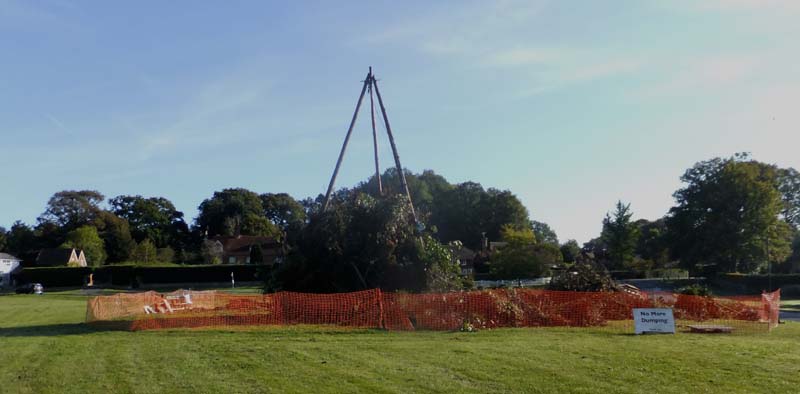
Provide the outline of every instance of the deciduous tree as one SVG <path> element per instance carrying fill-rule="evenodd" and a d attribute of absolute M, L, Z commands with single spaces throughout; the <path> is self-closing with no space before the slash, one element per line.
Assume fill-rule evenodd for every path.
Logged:
<path fill-rule="evenodd" d="M 780 239 L 786 236 L 785 228 L 780 224 L 779 215 L 785 208 L 778 186 L 777 167 L 754 161 L 747 154 L 739 154 L 727 159 L 718 158 L 698 163 L 684 174 L 681 179 L 687 185 L 673 194 L 678 204 L 671 209 L 667 222 L 673 254 L 681 259 L 681 264 L 693 270 L 698 264 L 714 266 L 716 271 L 731 272 L 753 272 L 767 261 L 767 245 L 771 243 L 770 259 L 782 260 L 789 255 L 789 249 L 779 245 L 787 245 Z"/>
<path fill-rule="evenodd" d="M 66 240 L 61 246 L 68 248 L 74 248 L 79 250 L 83 250 L 88 265 L 96 267 L 101 265 L 105 262 L 106 254 L 103 240 L 100 237 L 96 228 L 92 226 L 86 225 L 78 228 L 67 233 Z"/>
<path fill-rule="evenodd" d="M 578 255 L 580 254 L 581 250 L 576 240 L 569 240 L 560 247 L 564 262 L 570 263 L 574 263 Z"/>
<path fill-rule="evenodd" d="M 39 222 L 48 222 L 53 223 L 60 227 L 62 231 L 67 232 L 75 229 L 81 226 L 89 224 L 97 217 L 101 210 L 99 206 L 104 200 L 104 196 L 97 191 L 87 190 L 80 191 L 62 191 L 54 194 L 49 200 L 45 212 L 38 219 Z"/>
<path fill-rule="evenodd" d="M 209 199 L 204 200 L 199 207 L 199 215 L 196 220 L 197 227 L 207 232 L 209 236 L 222 235 L 253 235 L 276 236 L 280 235 L 280 230 L 265 217 L 261 197 L 255 192 L 240 188 L 226 189 L 216 193 Z"/>

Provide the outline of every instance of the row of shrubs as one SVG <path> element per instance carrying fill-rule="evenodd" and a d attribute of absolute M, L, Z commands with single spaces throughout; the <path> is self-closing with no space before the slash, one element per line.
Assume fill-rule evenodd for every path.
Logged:
<path fill-rule="evenodd" d="M 787 288 L 800 286 L 800 274 L 778 274 L 770 275 L 750 275 L 730 273 L 728 274 L 721 274 L 716 276 L 713 281 L 715 286 L 750 292 L 758 292 L 768 290 L 774 290 L 780 288 L 786 289 Z"/>
<path fill-rule="evenodd" d="M 269 271 L 269 266 L 257 265 L 197 265 L 175 266 L 150 266 L 112 265 L 97 267 L 50 267 L 24 268 L 14 275 L 17 284 L 34 283 L 40 283 L 47 287 L 78 287 L 86 284 L 90 274 L 93 274 L 93 281 L 95 285 L 105 285 L 129 287 L 135 288 L 144 284 L 197 283 L 222 282 L 230 282 L 232 273 L 236 282 L 260 281 Z"/>

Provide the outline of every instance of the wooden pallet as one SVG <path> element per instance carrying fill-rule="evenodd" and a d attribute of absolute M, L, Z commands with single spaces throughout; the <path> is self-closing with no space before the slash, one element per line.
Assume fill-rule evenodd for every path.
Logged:
<path fill-rule="evenodd" d="M 728 326 L 716 325 L 689 325 L 690 332 L 695 333 L 730 333 L 733 331 L 733 327 Z"/>

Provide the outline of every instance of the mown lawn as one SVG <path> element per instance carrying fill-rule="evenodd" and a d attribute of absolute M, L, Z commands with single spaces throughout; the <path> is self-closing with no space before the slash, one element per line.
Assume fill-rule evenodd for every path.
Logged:
<path fill-rule="evenodd" d="M 796 392 L 800 386 L 800 324 L 786 323 L 769 334 L 728 336 L 720 335 L 633 336 L 592 329 L 504 329 L 467 333 L 427 332 L 397 333 L 372 330 L 346 330 L 327 327 L 264 328 L 251 330 L 190 330 L 131 332 L 96 331 L 84 325 L 85 296 L 66 294 L 0 296 L 0 393 L 221 393 L 298 392 L 444 392 L 475 393 L 498 392 L 706 393 Z"/>

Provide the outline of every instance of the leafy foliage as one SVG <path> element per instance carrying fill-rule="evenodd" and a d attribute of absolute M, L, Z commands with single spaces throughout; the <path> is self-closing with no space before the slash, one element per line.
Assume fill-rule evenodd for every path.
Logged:
<path fill-rule="evenodd" d="M 175 249 L 184 249 L 188 240 L 189 227 L 184 220 L 184 214 L 176 209 L 172 202 L 162 197 L 153 197 L 147 198 L 137 195 L 133 196 L 121 195 L 109 200 L 113 213 L 118 216 L 128 221 L 133 238 L 138 242 L 149 238 L 157 248 L 171 247 Z"/>
<path fill-rule="evenodd" d="M 698 163 L 680 178 L 688 185 L 674 194 L 678 205 L 671 209 L 667 220 L 673 252 L 688 269 L 700 264 L 713 264 L 717 270 L 724 272 L 753 272 L 767 260 L 767 245 L 772 244 L 769 259 L 777 262 L 782 261 L 790 254 L 788 236 L 785 226 L 779 224 L 778 215 L 785 207 L 778 189 L 777 167 L 750 160 L 749 155 L 739 154 L 731 158 L 723 159 L 718 158 Z"/>
<path fill-rule="evenodd" d="M 501 238 L 506 244 L 490 256 L 490 272 L 495 279 L 517 279 L 538 277 L 547 272 L 552 265 L 562 262 L 562 256 L 559 248 L 551 243 L 538 243 L 532 230 L 528 228 L 522 229 L 515 229 L 510 226 L 504 226 Z"/>
<path fill-rule="evenodd" d="M 639 235 L 639 230 L 635 223 L 631 221 L 632 213 L 630 210 L 630 204 L 624 204 L 618 200 L 615 210 L 613 214 L 607 214 L 603 222 L 603 229 L 601 237 L 606 246 L 611 267 L 617 268 L 621 268 L 629 266 L 635 255 L 635 250 Z"/>
<path fill-rule="evenodd" d="M 616 286 L 606 270 L 599 266 L 588 261 L 581 261 L 566 269 L 558 272 L 554 274 L 547 288 L 551 290 L 593 292 L 610 291 L 614 290 Z"/>
<path fill-rule="evenodd" d="M 262 203 L 265 217 L 284 232 L 290 242 L 293 242 L 299 235 L 306 222 L 307 216 L 304 206 L 288 194 L 284 193 L 272 194 L 274 193 L 265 193 L 260 196 Z"/>
<path fill-rule="evenodd" d="M 215 192 L 212 198 L 204 200 L 199 207 L 199 215 L 196 220 L 196 225 L 210 236 L 223 235 L 229 236 L 236 235 L 251 235 L 268 236 L 280 238 L 280 229 L 265 217 L 261 197 L 257 194 L 244 188 L 235 188 L 233 189 L 225 189 L 219 192 Z"/>
<path fill-rule="evenodd" d="M 460 287 L 459 268 L 447 248 L 428 235 L 419 236 L 415 227 L 407 199 L 404 195 L 393 195 L 378 199 L 363 193 L 356 193 L 339 199 L 325 211 L 312 215 L 298 242 L 298 248 L 290 256 L 289 261 L 277 271 L 272 287 L 281 289 L 323 292 L 350 291 L 377 287 L 387 289 L 422 290 L 430 286 L 440 289 Z"/>
<path fill-rule="evenodd" d="M 34 230 L 24 223 L 20 221 L 16 221 L 7 233 L 6 238 L 7 250 L 18 257 L 30 256 L 33 251 L 34 255 L 38 244 Z"/>
<path fill-rule="evenodd" d="M 174 261 L 175 257 L 175 253 L 173 249 L 169 247 L 159 248 L 158 247 L 156 255 L 156 260 L 161 263 L 170 263 Z"/>
<path fill-rule="evenodd" d="M 132 254 L 132 258 L 136 261 L 145 264 L 150 264 L 154 263 L 158 261 L 158 250 L 155 245 L 151 240 L 147 238 L 138 243 Z"/>
<path fill-rule="evenodd" d="M 461 289 L 463 286 L 460 274 L 461 274 L 460 267 L 452 255 L 450 248 L 441 244 L 435 239 L 429 235 L 424 235 L 417 240 L 418 259 L 424 265 L 425 277 L 425 289 L 429 291 L 436 291 L 441 292 Z"/>
<path fill-rule="evenodd" d="M 636 253 L 642 260 L 649 261 L 653 267 L 663 268 L 670 261 L 670 255 L 667 236 L 666 238 L 667 231 L 666 224 L 663 218 L 652 222 L 644 219 L 635 221 L 640 235 L 636 245 Z"/>
<path fill-rule="evenodd" d="M 0 251 L 2 251 L 6 250 L 7 242 L 7 232 L 5 228 L 1 226 L 0 227 Z"/>
<path fill-rule="evenodd" d="M 206 264 L 222 264 L 223 250 L 222 244 L 218 241 L 205 239 L 202 244 L 201 252 L 203 259 Z"/>
<path fill-rule="evenodd" d="M 52 223 L 56 225 L 63 231 L 71 231 L 81 226 L 86 225 L 93 221 L 97 216 L 101 210 L 98 205 L 104 201 L 104 197 L 100 192 L 89 190 L 83 190 L 81 191 L 62 191 L 55 194 L 49 199 L 45 212 L 38 219 L 39 222 Z"/>
<path fill-rule="evenodd" d="M 442 243 L 459 240 L 466 246 L 473 249 L 480 248 L 483 232 L 491 240 L 499 240 L 502 227 L 507 224 L 520 228 L 531 226 L 527 210 L 513 193 L 490 188 L 486 189 L 475 181 L 452 185 L 443 177 L 430 170 L 426 170 L 421 174 L 415 174 L 406 170 L 405 175 L 411 196 L 418 216 L 435 230 L 435 235 Z M 385 196 L 403 194 L 396 169 L 390 167 L 381 176 Z M 344 190 L 343 194 L 358 193 L 365 193 L 378 198 L 377 183 L 374 177 L 359 185 L 351 191 Z M 336 199 L 342 198 L 340 193 Z"/>
<path fill-rule="evenodd" d="M 793 168 L 786 169 L 778 169 L 777 179 L 778 183 L 778 188 L 782 196 L 783 206 L 781 213 L 784 220 L 798 230 L 800 230 L 800 172 Z"/>
<path fill-rule="evenodd" d="M 128 222 L 124 219 L 117 217 L 113 213 L 106 211 L 101 211 L 94 223 L 104 244 L 108 262 L 120 262 L 127 261 L 133 252 L 136 244 L 131 235 Z"/>
<path fill-rule="evenodd" d="M 677 289 L 676 293 L 680 294 L 698 296 L 712 296 L 712 292 L 707 286 L 703 286 L 698 284 L 694 284 L 686 286 Z"/>
<path fill-rule="evenodd" d="M 574 263 L 579 254 L 580 254 L 581 250 L 576 240 L 569 240 L 564 244 L 560 248 L 561 254 L 562 252 L 563 261 L 567 263 Z"/>
<path fill-rule="evenodd" d="M 531 220 L 531 227 L 537 241 L 541 243 L 547 243 L 558 246 L 559 244 L 558 238 L 556 233 L 550 227 L 547 223 Z"/>
<path fill-rule="evenodd" d="M 96 228 L 88 225 L 82 226 L 68 233 L 66 237 L 66 241 L 60 246 L 68 248 L 73 248 L 83 250 L 88 264 L 96 267 L 101 265 L 105 262 L 106 256 L 103 240 L 100 237 Z"/>

